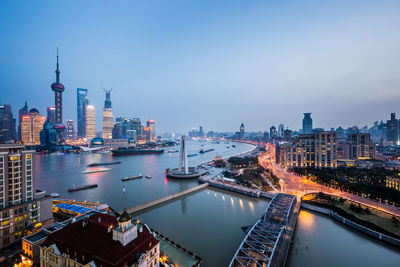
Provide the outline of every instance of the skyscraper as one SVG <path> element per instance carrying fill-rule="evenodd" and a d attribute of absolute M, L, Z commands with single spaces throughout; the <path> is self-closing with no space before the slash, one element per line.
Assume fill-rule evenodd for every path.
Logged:
<path fill-rule="evenodd" d="M 86 124 L 85 126 L 86 118 L 86 107 L 88 104 L 88 99 L 87 95 L 88 91 L 87 89 L 77 88 L 77 137 L 80 138 L 85 138 L 86 136 L 86 132 L 85 134 L 86 128 Z"/>
<path fill-rule="evenodd" d="M 277 137 L 277 131 L 275 126 L 271 126 L 270 129 L 270 138 L 274 138 Z"/>
<path fill-rule="evenodd" d="M 394 145 L 397 145 L 399 142 L 399 125 L 398 121 L 395 117 L 395 113 L 391 113 L 391 119 L 389 120 L 387 120 L 387 139 L 388 141 L 392 141 Z"/>
<path fill-rule="evenodd" d="M 304 117 L 302 123 L 302 132 L 303 134 L 307 134 L 311 133 L 313 128 L 312 123 L 311 113 L 304 113 Z"/>
<path fill-rule="evenodd" d="M 5 105 L 0 105 L 0 143 L 3 143 L 10 140 L 16 140 L 16 132 L 15 125 L 16 123 L 14 117 L 13 119 L 12 109 L 10 105 L 8 104 L 3 104 Z"/>
<path fill-rule="evenodd" d="M 18 133 L 18 140 L 21 140 L 21 126 L 22 118 L 23 116 L 28 114 L 28 110 L 27 101 L 25 101 L 25 105 L 19 110 L 19 116 Z"/>
<path fill-rule="evenodd" d="M 153 120 L 147 120 L 147 127 L 151 128 L 150 129 L 150 141 L 154 141 L 155 137 L 155 121 Z"/>
<path fill-rule="evenodd" d="M 58 48 L 57 50 L 57 62 L 56 67 L 57 67 L 55 72 L 56 74 L 56 82 L 51 85 L 51 89 L 54 91 L 55 95 L 55 120 L 53 126 L 57 133 L 57 143 L 62 143 L 63 141 L 63 135 L 65 128 L 63 124 L 62 115 L 62 94 L 65 89 L 63 85 L 60 82 L 60 74 L 58 56 Z"/>
<path fill-rule="evenodd" d="M 284 137 L 284 125 L 283 124 L 279 124 L 278 129 L 278 137 Z"/>
<path fill-rule="evenodd" d="M 143 130 L 143 135 L 145 136 L 146 140 L 147 143 L 151 141 L 151 128 L 149 127 L 144 127 Z"/>
<path fill-rule="evenodd" d="M 136 135 L 141 135 L 142 133 L 142 129 L 141 120 L 138 118 L 133 118 L 133 129 L 136 130 Z"/>
<path fill-rule="evenodd" d="M 114 126 L 113 119 L 113 114 L 110 97 L 111 90 L 105 90 L 106 99 L 105 102 L 103 112 L 103 118 L 102 137 L 104 139 L 111 139 L 112 137 L 112 131 Z"/>
<path fill-rule="evenodd" d="M 94 138 L 96 137 L 96 118 L 95 107 L 91 105 L 87 105 L 86 108 L 86 113 L 85 111 L 86 117 L 85 124 L 86 128 L 85 130 L 86 136 L 85 136 L 88 142 L 89 142 Z"/>
<path fill-rule="evenodd" d="M 40 133 L 46 120 L 46 118 L 40 114 L 38 110 L 34 108 L 32 108 L 27 115 L 22 116 L 21 125 L 21 141 L 26 145 L 40 145 Z"/>
<path fill-rule="evenodd" d="M 72 140 L 74 139 L 74 121 L 72 120 L 67 120 L 67 135 L 67 139 Z"/>

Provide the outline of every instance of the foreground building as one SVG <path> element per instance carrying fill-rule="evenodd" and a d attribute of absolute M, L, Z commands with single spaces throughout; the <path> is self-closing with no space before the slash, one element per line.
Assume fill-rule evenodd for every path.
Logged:
<path fill-rule="evenodd" d="M 1 224 L 0 241 L 0 249 L 17 241 L 27 234 L 28 227 L 34 227 L 37 223 L 41 222 L 45 224 L 52 222 L 52 204 L 51 197 L 45 197 L 43 192 L 38 194 L 36 191 L 33 174 L 33 151 L 24 150 L 24 145 L 0 145 L 0 220 Z"/>
<path fill-rule="evenodd" d="M 137 225 L 133 223 L 130 215 L 125 210 L 118 220 L 113 216 L 107 214 L 99 213 L 93 215 L 83 220 L 71 224 L 47 236 L 46 240 L 40 245 L 40 266 L 138 266 L 159 267 L 160 242 L 154 236 L 146 225 Z"/>

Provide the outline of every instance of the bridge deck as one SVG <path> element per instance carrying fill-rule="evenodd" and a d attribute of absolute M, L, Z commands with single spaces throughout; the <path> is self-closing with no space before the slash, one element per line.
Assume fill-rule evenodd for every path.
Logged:
<path fill-rule="evenodd" d="M 296 204 L 296 197 L 297 196 L 279 193 L 274 196 L 274 197 L 268 205 L 264 215 L 251 229 L 239 247 L 232 260 L 229 266 L 280 266 L 282 261 L 282 254 L 278 251 L 281 247 L 281 242 L 287 239 L 287 230 L 293 231 L 292 227 L 288 228 L 293 210 Z"/>

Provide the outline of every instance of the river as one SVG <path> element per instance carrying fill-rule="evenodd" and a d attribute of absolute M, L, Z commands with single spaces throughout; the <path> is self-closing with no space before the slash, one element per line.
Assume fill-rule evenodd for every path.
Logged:
<path fill-rule="evenodd" d="M 108 204 L 116 210 L 121 210 L 123 206 L 122 187 L 126 186 L 127 207 L 130 207 L 198 185 L 196 180 L 173 180 L 165 178 L 164 169 L 177 166 L 179 153 L 165 153 L 158 155 L 146 155 L 113 157 L 108 154 L 70 154 L 62 156 L 40 155 L 35 156 L 34 174 L 37 187 L 45 190 L 49 193 L 56 192 L 61 193 L 61 198 L 94 201 Z M 137 216 L 143 222 L 197 254 L 203 259 L 202 266 L 227 266 L 245 236 L 240 226 L 252 225 L 262 216 L 269 201 L 252 198 L 237 194 L 213 189 L 205 189 L 147 211 Z M 301 211 L 294 236 L 295 241 L 289 253 L 287 266 L 399 266 L 400 254 L 398 250 L 338 223 L 329 217 L 306 211 Z M 225 157 L 252 149 L 251 145 L 240 143 L 225 143 L 215 144 L 190 141 L 188 154 L 197 153 L 201 149 L 215 148 L 215 151 L 188 158 L 191 166 L 211 160 L 217 155 Z M 122 164 L 106 166 L 112 170 L 103 173 L 81 174 L 90 162 L 122 161 Z M 70 193 L 66 190 L 74 185 L 81 185 L 96 182 L 100 187 L 92 189 Z M 121 177 L 139 175 L 152 175 L 151 179 L 143 178 L 126 182 L 121 181 Z M 165 149 L 177 149 L 177 146 Z M 237 146 L 233 149 L 232 144 Z"/>

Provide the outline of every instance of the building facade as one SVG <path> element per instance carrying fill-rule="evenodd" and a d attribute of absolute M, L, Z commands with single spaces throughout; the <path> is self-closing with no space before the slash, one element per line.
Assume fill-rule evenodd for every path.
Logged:
<path fill-rule="evenodd" d="M 33 151 L 25 151 L 23 145 L 0 145 L 0 229 L 0 249 L 21 239 L 26 233 L 27 228 L 34 225 L 39 222 L 51 221 L 52 217 L 52 208 L 51 197 L 43 197 L 43 194 L 36 193 L 33 174 Z"/>
<path fill-rule="evenodd" d="M 40 134 L 43 129 L 43 126 L 46 120 L 46 118 L 39 113 L 37 109 L 33 108 L 32 108 L 27 115 L 22 116 L 21 120 L 21 129 L 20 127 L 21 135 L 21 141 L 26 145 L 40 145 Z"/>
<path fill-rule="evenodd" d="M 16 122 L 14 118 L 13 117 L 11 105 L 5 104 L 4 105 L 0 105 L 0 143 L 4 143 L 11 140 L 16 140 Z"/>
<path fill-rule="evenodd" d="M 399 123 L 397 119 L 396 118 L 395 113 L 391 113 L 391 119 L 387 121 L 387 141 L 391 141 L 394 145 L 398 145 L 399 143 Z"/>
<path fill-rule="evenodd" d="M 86 128 L 86 124 L 85 126 L 86 120 L 86 107 L 88 104 L 88 97 L 87 95 L 88 91 L 87 89 L 77 88 L 77 137 L 80 138 L 85 138 L 86 136 L 86 132 L 85 134 Z"/>
<path fill-rule="evenodd" d="M 352 133 L 347 135 L 347 138 L 339 140 L 339 148 L 338 146 L 339 153 L 338 157 L 341 159 L 347 159 L 351 160 L 362 159 L 375 159 L 376 149 L 374 142 L 373 142 L 369 133 Z"/>
<path fill-rule="evenodd" d="M 333 168 L 337 167 L 337 133 L 333 131 L 331 132 L 319 132 L 311 134 L 301 134 L 290 142 L 279 145 L 279 154 L 277 157 L 281 165 L 287 168 L 296 167 L 315 167 L 322 168 L 324 167 Z"/>
<path fill-rule="evenodd" d="M 86 115 L 85 124 L 86 130 L 85 128 L 85 133 L 86 135 L 85 137 L 89 143 L 90 141 L 90 140 L 96 137 L 96 114 L 95 107 L 91 105 L 87 105 L 85 115 Z"/>
<path fill-rule="evenodd" d="M 22 117 L 26 115 L 28 115 L 28 110 L 27 101 L 25 101 L 25 105 L 19 110 L 19 114 L 18 131 L 18 140 L 21 140 L 21 129 Z"/>

